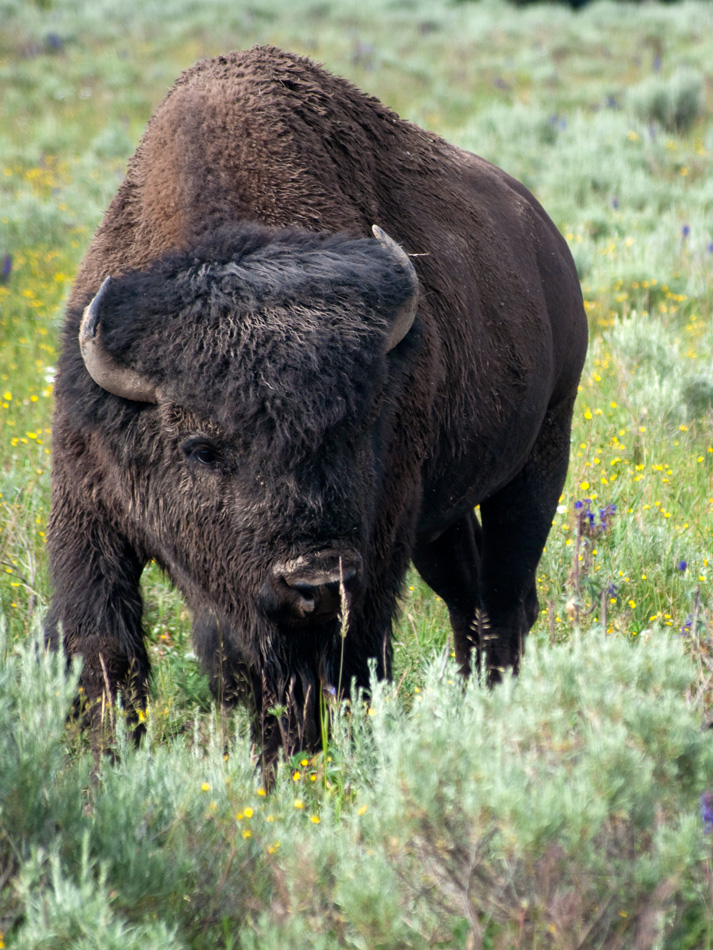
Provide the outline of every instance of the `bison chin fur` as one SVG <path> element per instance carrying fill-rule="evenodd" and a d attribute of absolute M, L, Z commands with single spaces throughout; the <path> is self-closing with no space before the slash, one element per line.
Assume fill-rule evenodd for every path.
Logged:
<path fill-rule="evenodd" d="M 317 626 L 280 629 L 268 621 L 256 622 L 250 640 L 252 647 L 246 646 L 247 638 L 238 635 L 235 626 L 212 610 L 206 610 L 195 618 L 193 630 L 197 654 L 209 676 L 211 692 L 222 706 L 245 705 L 250 713 L 254 741 L 261 749 L 264 772 L 268 777 L 273 773 L 280 750 L 287 760 L 295 750 L 311 752 L 318 748 L 322 738 L 321 717 L 324 706 L 322 700 L 339 695 L 341 688 L 349 686 L 349 673 L 344 664 L 344 639 L 347 624 L 339 619 Z"/>

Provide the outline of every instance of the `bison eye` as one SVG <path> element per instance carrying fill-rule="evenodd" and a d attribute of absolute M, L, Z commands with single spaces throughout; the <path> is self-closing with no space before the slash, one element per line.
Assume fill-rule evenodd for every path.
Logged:
<path fill-rule="evenodd" d="M 210 467 L 214 466 L 220 460 L 220 451 L 217 446 L 201 438 L 192 438 L 183 443 L 181 447 L 186 457 L 189 461 Z"/>

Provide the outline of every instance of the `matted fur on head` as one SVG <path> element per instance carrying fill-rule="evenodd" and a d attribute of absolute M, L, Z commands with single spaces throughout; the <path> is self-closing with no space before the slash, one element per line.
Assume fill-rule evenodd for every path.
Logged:
<path fill-rule="evenodd" d="M 370 401 L 381 391 L 386 372 L 385 344 L 393 317 L 414 291 L 414 279 L 378 240 L 291 230 L 277 231 L 254 224 L 224 227 L 192 248 L 168 254 L 145 271 L 130 272 L 113 279 L 102 296 L 100 320 L 103 347 L 116 359 L 152 381 L 165 399 L 185 405 L 219 425 L 227 435 L 249 432 L 253 440 L 265 439 L 273 451 L 289 443 L 290 453 L 313 450 L 330 430 L 359 427 L 371 413 Z"/>

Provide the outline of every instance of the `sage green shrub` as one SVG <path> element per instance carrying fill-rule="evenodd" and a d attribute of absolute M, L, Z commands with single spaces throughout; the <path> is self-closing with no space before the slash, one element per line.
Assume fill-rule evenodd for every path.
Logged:
<path fill-rule="evenodd" d="M 673 133 L 687 133 L 702 114 L 703 96 L 703 76 L 696 70 L 684 67 L 678 69 L 668 79 L 655 75 L 628 89 L 627 102 L 630 108 L 638 117 L 647 122 L 657 122 L 666 130 Z"/>
<path fill-rule="evenodd" d="M 8 947 L 325 947 L 452 947 L 574 946 L 702 948 L 713 944 L 707 879 L 712 847 L 699 814 L 699 796 L 713 785 L 713 744 L 684 695 L 696 677 L 696 666 L 682 644 L 659 629 L 638 643 L 591 633 L 562 646 L 531 647 L 519 680 L 509 679 L 493 691 L 462 683 L 446 655 L 422 668 L 422 685 L 405 698 L 393 685 L 374 683 L 370 702 L 334 711 L 333 741 L 323 756 L 283 765 L 273 792 L 264 794 L 244 730 L 226 731 L 218 720 L 166 745 L 154 745 L 151 726 L 145 747 L 133 749 L 119 722 L 114 757 L 93 765 L 90 754 L 79 754 L 66 715 L 76 679 L 34 643 L 2 652 L 0 734 L 13 737 L 3 748 L 2 824 L 3 868 L 13 863 L 0 895 L 0 920 Z M 27 801 L 41 799 L 42 809 L 12 805 L 24 762 L 44 763 L 23 786 Z"/>

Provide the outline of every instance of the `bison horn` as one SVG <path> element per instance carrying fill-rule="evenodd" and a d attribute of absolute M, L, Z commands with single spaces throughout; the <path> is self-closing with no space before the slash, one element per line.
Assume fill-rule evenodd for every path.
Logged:
<path fill-rule="evenodd" d="M 107 276 L 98 292 L 84 311 L 79 332 L 79 341 L 81 353 L 85 366 L 95 383 L 108 392 L 129 400 L 152 403 L 158 402 L 158 395 L 155 385 L 134 370 L 117 362 L 108 352 L 102 344 L 99 323 L 99 311 L 111 279 Z"/>
<path fill-rule="evenodd" d="M 398 311 L 392 323 L 386 347 L 386 353 L 397 346 L 410 330 L 415 318 L 419 297 L 419 290 L 418 279 L 412 263 L 402 247 L 397 243 L 377 225 L 372 225 L 372 231 L 375 237 L 392 255 L 398 264 L 405 269 L 412 282 L 412 292 Z"/>

